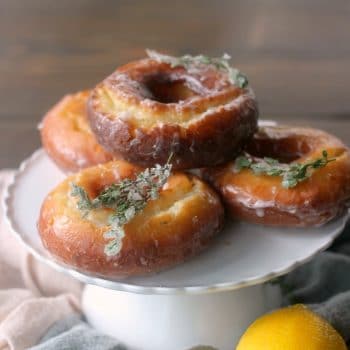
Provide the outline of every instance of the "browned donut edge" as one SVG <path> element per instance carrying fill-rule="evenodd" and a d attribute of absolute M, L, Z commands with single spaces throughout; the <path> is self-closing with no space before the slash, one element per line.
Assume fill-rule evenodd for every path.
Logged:
<path fill-rule="evenodd" d="M 147 231 L 148 237 L 139 238 L 130 231 L 126 231 L 126 235 L 123 240 L 123 248 L 118 256 L 108 257 L 103 253 L 104 241 L 102 231 L 89 231 L 88 226 L 82 226 L 74 222 L 65 227 L 59 226 L 59 232 L 54 229 L 53 220 L 55 213 L 55 203 L 50 195 L 43 202 L 38 223 L 38 229 L 44 245 L 55 259 L 81 271 L 109 277 L 118 278 L 154 273 L 176 265 L 198 254 L 208 246 L 216 234 L 221 231 L 224 224 L 224 210 L 218 195 L 208 186 L 196 177 L 189 175 L 185 175 L 193 181 L 200 182 L 202 191 L 216 200 L 209 205 L 201 206 L 200 220 L 196 221 L 189 217 L 191 211 L 198 203 L 193 201 L 184 207 L 181 217 L 177 223 L 178 235 L 171 230 L 165 235 L 160 235 L 160 241 L 153 241 L 154 230 Z M 118 176 L 122 178 L 138 169 L 131 165 L 127 165 Z M 155 227 L 162 231 L 164 226 L 163 222 L 158 222 Z M 105 174 L 102 179 L 107 182 L 109 175 Z"/>
<path fill-rule="evenodd" d="M 350 194 L 350 150 L 336 137 L 321 130 L 309 128 L 294 128 L 288 126 L 289 132 L 301 130 L 309 134 L 310 154 L 320 156 L 323 150 L 340 154 L 337 164 L 330 163 L 324 168 L 316 170 L 311 178 L 291 189 L 283 189 L 275 206 L 268 204 L 271 199 L 267 200 L 266 207 L 251 207 L 240 201 L 241 189 L 230 180 L 236 176 L 232 174 L 233 161 L 221 167 L 201 169 L 199 175 L 214 187 L 219 192 L 227 210 L 233 220 L 237 219 L 261 225 L 281 227 L 318 227 L 343 214 L 349 206 Z M 251 187 L 256 191 L 265 190 L 268 184 L 262 180 L 259 184 L 259 178 L 270 178 L 272 182 L 274 178 L 248 174 L 246 175 L 240 174 L 246 183 L 252 180 L 257 182 Z M 294 207 L 289 207 L 280 200 L 290 197 L 295 199 Z M 254 192 L 254 200 L 263 200 L 258 192 Z M 233 193 L 232 186 L 236 186 L 237 195 Z M 276 187 L 276 183 L 272 183 L 270 187 Z M 330 179 L 327 166 L 330 166 Z"/>
<path fill-rule="evenodd" d="M 99 145 L 93 133 L 88 133 L 84 130 L 80 131 L 76 124 L 75 120 L 85 124 L 88 128 L 88 119 L 86 113 L 86 104 L 90 92 L 86 90 L 77 93 L 66 95 L 51 108 L 44 116 L 39 128 L 42 145 L 48 155 L 63 172 L 70 173 L 75 172 L 81 169 L 98 164 L 105 163 L 111 160 L 114 157 Z M 67 119 L 67 113 L 78 114 L 77 109 L 82 109 L 75 119 Z M 121 157 L 115 156 L 116 160 Z"/>
<path fill-rule="evenodd" d="M 251 89 L 241 89 L 230 83 L 222 72 L 207 66 L 198 67 L 198 70 L 187 70 L 182 67 L 176 67 L 150 59 L 144 59 L 129 63 L 119 68 L 93 89 L 88 104 L 88 113 L 91 126 L 101 144 L 113 153 L 120 152 L 125 159 L 143 166 L 151 166 L 157 163 L 164 163 L 172 153 L 172 163 L 175 169 L 180 169 L 216 165 L 234 157 L 256 130 L 258 110 L 254 94 Z M 175 81 L 179 79 L 185 81 L 193 87 L 192 91 L 196 91 L 194 98 L 186 98 L 180 102 L 164 103 L 157 99 L 149 85 L 152 76 L 159 81 L 161 77 Z M 113 112 L 113 104 L 117 106 L 118 102 L 137 110 L 139 114 L 145 113 L 145 117 L 152 115 L 153 124 L 147 127 L 138 123 L 138 118 L 129 115 L 125 119 L 124 112 L 133 113 L 128 110 Z M 106 100 L 114 103 L 104 105 L 100 91 L 110 91 Z M 174 116 L 178 115 L 178 124 L 175 118 L 168 122 L 166 118 L 168 113 Z M 180 122 L 184 115 L 189 120 L 185 124 Z M 155 122 L 159 115 L 159 123 Z M 191 115 L 196 119 L 191 121 Z"/>
<path fill-rule="evenodd" d="M 91 127 L 95 134 L 100 144 L 112 153 L 121 154 L 124 159 L 141 166 L 151 166 L 157 163 L 164 164 L 168 159 L 170 154 L 174 154 L 171 161 L 175 170 L 219 165 L 234 158 L 241 151 L 244 146 L 253 136 L 257 128 L 258 109 L 256 101 L 251 95 L 247 95 L 242 102 L 231 109 L 222 108 L 219 112 L 191 124 L 187 128 L 174 124 L 164 124 L 147 130 L 136 127 L 127 121 L 118 118 L 112 119 L 102 113 L 97 112 L 94 106 L 94 99 L 93 94 L 88 103 L 88 115 Z"/>

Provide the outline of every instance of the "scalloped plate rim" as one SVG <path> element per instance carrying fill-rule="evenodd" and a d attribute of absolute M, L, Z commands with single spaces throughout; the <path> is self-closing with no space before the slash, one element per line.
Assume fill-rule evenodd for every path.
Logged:
<path fill-rule="evenodd" d="M 233 290 L 255 285 L 263 283 L 292 271 L 297 267 L 311 260 L 315 255 L 329 247 L 343 230 L 349 217 L 349 212 L 337 220 L 343 220 L 340 226 L 333 232 L 332 237 L 311 254 L 305 257 L 286 264 L 261 276 L 254 276 L 245 279 L 239 282 L 233 282 L 217 283 L 210 285 L 199 285 L 180 287 L 143 286 L 105 279 L 101 277 L 95 277 L 84 273 L 52 260 L 48 257 L 44 256 L 25 239 L 18 228 L 12 212 L 13 210 L 11 200 L 15 186 L 25 174 L 28 169 L 35 164 L 37 159 L 46 155 L 44 150 L 40 148 L 29 157 L 22 162 L 5 191 L 5 195 L 2 202 L 4 208 L 5 218 L 11 231 L 21 243 L 34 257 L 58 271 L 65 273 L 84 283 L 91 284 L 110 289 L 134 293 L 147 294 L 197 294 Z"/>

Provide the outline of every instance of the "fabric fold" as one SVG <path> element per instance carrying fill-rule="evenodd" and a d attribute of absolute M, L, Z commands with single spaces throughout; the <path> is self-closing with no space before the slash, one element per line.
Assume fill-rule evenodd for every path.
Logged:
<path fill-rule="evenodd" d="M 80 298 L 82 286 L 79 282 L 42 264 L 32 257 L 10 231 L 4 218 L 3 205 L 0 209 L 0 329 L 0 350 L 21 350 L 37 344 L 46 333 L 55 323 L 72 315 L 80 315 Z M 0 199 L 2 200 L 6 186 L 12 178 L 13 172 L 4 170 L 0 175 Z"/>

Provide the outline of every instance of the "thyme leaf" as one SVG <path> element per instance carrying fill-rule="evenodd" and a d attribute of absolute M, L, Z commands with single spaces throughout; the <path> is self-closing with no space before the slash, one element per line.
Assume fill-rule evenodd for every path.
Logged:
<path fill-rule="evenodd" d="M 292 163 L 288 164 L 282 163 L 275 159 L 267 157 L 262 158 L 256 158 L 246 153 L 243 155 L 236 158 L 235 165 L 235 169 L 238 173 L 243 169 L 251 169 L 255 174 L 259 175 L 278 176 L 282 177 L 282 186 L 286 188 L 293 188 L 299 183 L 309 178 L 312 174 L 314 170 L 324 167 L 329 163 L 335 161 L 337 158 L 328 158 L 328 154 L 326 150 L 323 150 L 321 158 L 305 163 Z"/>
<path fill-rule="evenodd" d="M 211 58 L 207 56 L 203 55 L 192 56 L 190 55 L 185 55 L 180 57 L 176 57 L 168 55 L 162 54 L 154 50 L 147 49 L 146 52 L 150 58 L 160 62 L 168 63 L 172 68 L 176 67 L 181 66 L 188 70 L 189 69 L 195 66 L 202 65 L 209 65 L 220 71 L 222 71 L 226 73 L 231 84 L 235 85 L 241 88 L 244 88 L 248 86 L 248 78 L 241 72 L 237 69 L 230 66 L 229 62 L 231 58 L 227 53 L 223 54 L 221 57 L 217 57 Z"/>
<path fill-rule="evenodd" d="M 83 188 L 78 186 L 74 183 L 71 183 L 71 195 L 79 198 L 77 205 L 78 209 L 84 212 L 84 216 L 85 215 L 93 208 L 93 205 L 87 193 Z"/>
<path fill-rule="evenodd" d="M 119 251 L 121 247 L 121 240 L 124 235 L 124 231 L 123 226 L 128 222 L 147 205 L 147 202 L 158 198 L 159 192 L 166 182 L 171 172 L 170 157 L 168 161 L 164 166 L 157 165 L 152 168 L 148 168 L 138 174 L 135 179 L 124 179 L 118 183 L 112 184 L 103 189 L 96 198 L 90 199 L 85 189 L 73 183 L 71 185 L 71 196 L 78 198 L 77 207 L 85 216 L 92 210 L 100 208 L 104 208 L 113 209 L 113 213 L 109 217 L 109 230 L 105 232 L 104 237 L 108 242 L 105 247 L 105 254 L 109 256 L 116 255 Z"/>

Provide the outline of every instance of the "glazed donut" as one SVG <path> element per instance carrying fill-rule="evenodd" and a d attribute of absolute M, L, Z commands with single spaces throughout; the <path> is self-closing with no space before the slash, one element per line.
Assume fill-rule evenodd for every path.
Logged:
<path fill-rule="evenodd" d="M 312 162 L 322 157 L 323 150 L 327 152 L 329 157 L 335 159 L 321 168 L 315 169 L 309 177 L 292 188 L 283 187 L 281 177 L 257 174 L 247 168 L 238 172 L 235 163 L 231 162 L 222 167 L 214 169 L 205 169 L 204 174 L 221 194 L 233 218 L 237 218 L 258 224 L 296 227 L 319 226 L 324 224 L 343 212 L 350 198 L 350 154 L 348 148 L 337 138 L 325 132 L 309 128 L 280 126 L 262 127 L 247 147 L 246 152 L 256 158 L 270 157 L 287 164 Z"/>
<path fill-rule="evenodd" d="M 63 170 L 67 172 L 74 172 L 80 169 L 98 164 L 107 162 L 113 159 L 113 156 L 102 148 L 97 142 L 95 137 L 91 131 L 87 120 L 86 107 L 89 91 L 83 91 L 71 95 L 67 95 L 52 108 L 45 116 L 39 128 L 41 133 L 41 138 L 43 146 L 50 158 Z"/>
<path fill-rule="evenodd" d="M 164 164 L 171 153 L 173 169 L 186 169 L 221 164 L 231 159 L 240 152 L 243 146 L 253 135 L 256 130 L 258 113 L 256 100 L 251 88 L 240 88 L 231 83 L 225 73 L 205 65 L 199 66 L 192 70 L 188 70 L 182 67 L 173 67 L 169 64 L 152 59 L 144 59 L 121 66 L 93 90 L 88 103 L 88 113 L 91 127 L 101 145 L 114 154 L 121 154 L 124 159 L 141 166 L 151 166 L 157 163 Z"/>
<path fill-rule="evenodd" d="M 80 172 L 69 177 L 56 187 L 45 199 L 42 206 L 38 223 L 38 228 L 43 244 L 56 259 L 81 270 L 103 276 L 121 277 L 144 274 L 161 270 L 179 263 L 202 251 L 222 228 L 224 219 L 224 210 L 218 195 L 207 185 L 195 176 L 183 173 L 176 173 L 170 176 L 161 190 L 157 199 L 148 201 L 143 210 L 139 212 L 128 222 L 123 227 L 125 233 L 121 241 L 119 252 L 115 255 L 109 256 L 104 251 L 107 240 L 104 235 L 109 228 L 107 218 L 111 215 L 110 209 L 103 208 L 95 209 L 85 216 L 77 208 L 77 199 L 70 194 L 70 186 L 72 182 L 85 189 L 91 198 L 95 198 L 97 194 L 108 185 L 117 183 L 126 178 L 134 179 L 140 168 L 124 161 L 113 161 L 105 164 L 85 169 Z"/>

